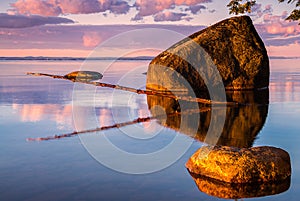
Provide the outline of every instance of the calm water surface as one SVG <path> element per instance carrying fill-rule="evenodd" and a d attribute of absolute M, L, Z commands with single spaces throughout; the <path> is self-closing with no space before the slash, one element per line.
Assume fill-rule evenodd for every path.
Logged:
<path fill-rule="evenodd" d="M 92 157 L 86 149 L 78 136 L 55 140 L 36 142 L 26 142 L 27 138 L 43 137 L 72 132 L 78 125 L 74 125 L 72 113 L 72 107 L 74 83 L 63 80 L 56 80 L 44 77 L 35 77 L 25 76 L 26 72 L 40 72 L 56 74 L 63 74 L 80 69 L 82 62 L 76 61 L 0 61 L 0 148 L 0 200 L 132 200 L 222 200 L 199 191 L 193 179 L 185 168 L 185 164 L 189 157 L 203 144 L 196 139 L 179 160 L 165 169 L 149 174 L 136 175 L 120 173 L 104 166 Z M 268 145 L 282 148 L 290 154 L 292 165 L 292 174 L 290 188 L 281 194 L 249 199 L 250 200 L 298 200 L 300 195 L 300 151 L 299 147 L 300 141 L 299 133 L 300 129 L 300 60 L 271 60 L 270 102 L 265 123 L 253 142 L 253 146 Z M 94 106 L 97 126 L 106 126 L 133 120 L 138 117 L 147 117 L 149 114 L 146 95 L 137 95 L 127 92 L 117 92 L 111 89 L 102 88 L 95 90 L 93 98 L 82 90 L 84 106 Z M 131 125 L 118 129 L 113 129 L 86 135 L 92 138 L 96 135 L 105 135 L 119 148 L 128 152 L 137 154 L 150 153 L 163 148 L 171 142 L 178 133 L 172 129 L 163 127 L 154 120 L 150 122 Z M 149 61 L 119 61 L 111 64 L 111 61 L 94 61 L 84 64 L 84 69 L 96 70 L 104 74 L 102 82 L 117 83 L 134 87 L 144 88 L 146 77 L 143 73 L 147 71 L 147 65 Z M 159 131 L 159 136 L 151 136 L 152 131 Z M 130 133 L 145 139 L 134 139 Z M 143 164 L 133 164 L 138 167 Z"/>

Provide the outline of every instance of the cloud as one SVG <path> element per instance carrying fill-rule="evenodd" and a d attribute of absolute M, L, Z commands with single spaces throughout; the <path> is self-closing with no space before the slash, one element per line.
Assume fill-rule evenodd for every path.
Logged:
<path fill-rule="evenodd" d="M 114 4 L 110 6 L 110 10 L 112 13 L 119 14 L 125 14 L 129 11 L 130 7 L 131 6 L 127 5 L 129 4 L 123 1 L 119 2 L 117 2 Z"/>
<path fill-rule="evenodd" d="M 136 25 L 77 25 L 67 26 L 63 25 L 34 27 L 25 29 L 0 29 L 0 54 L 13 56 L 18 55 L 26 56 L 30 55 L 41 56 L 39 55 L 52 56 L 62 56 L 60 55 L 68 56 L 78 54 L 76 55 L 87 56 L 99 42 L 101 43 L 110 38 L 131 30 L 152 28 L 161 29 L 166 29 L 180 33 L 187 36 L 204 28 L 204 26 L 193 26 L 171 25 L 149 24 L 138 24 Z M 174 39 L 171 43 L 167 42 L 171 40 L 171 36 L 166 40 L 161 40 L 162 36 L 158 35 L 156 40 L 147 40 L 137 44 L 134 48 L 142 49 L 146 47 L 156 47 L 164 44 L 167 48 L 179 40 Z M 125 41 L 116 41 L 116 44 L 106 47 L 112 51 L 106 53 L 102 52 L 101 56 L 111 56 L 115 54 L 116 49 L 133 48 Z M 139 40 L 139 38 L 128 38 L 129 41 Z"/>
<path fill-rule="evenodd" d="M 94 47 L 110 38 L 122 33 L 133 30 L 151 28 L 166 29 L 180 33 L 186 36 L 201 30 L 206 27 L 200 26 L 166 25 L 157 24 L 139 24 L 135 25 L 82 25 L 66 26 L 62 25 L 52 26 L 46 26 L 34 27 L 26 29 L 0 29 L 0 54 L 7 56 L 14 56 L 18 55 L 25 56 L 31 55 L 38 56 L 42 55 L 47 56 L 75 56 L 86 57 L 94 48 Z M 270 27 L 275 26 L 274 21 L 267 24 L 263 23 L 259 24 L 254 24 L 269 51 L 269 54 L 274 56 L 287 55 L 291 56 L 299 53 L 300 36 L 299 30 L 292 34 L 287 35 L 287 27 L 291 26 L 299 29 L 300 27 L 296 22 L 291 22 L 280 20 L 281 25 L 278 31 L 270 30 Z M 178 38 L 171 41 L 171 39 L 165 40 L 161 40 L 162 36 L 158 35 L 156 40 L 147 40 L 142 43 L 137 44 L 134 48 L 141 49 L 148 47 L 156 47 L 166 42 L 166 47 L 178 42 Z M 98 54 L 101 56 L 115 56 L 117 49 L 128 48 L 132 48 L 125 42 L 117 41 L 113 47 L 109 46 L 107 52 L 104 51 Z M 187 16 L 183 16 L 184 20 Z M 167 43 L 168 40 L 172 42 Z"/>
<path fill-rule="evenodd" d="M 12 7 L 13 8 L 9 11 L 18 14 L 28 15 L 30 14 L 34 15 L 51 16 L 58 16 L 62 11 L 59 7 L 55 6 L 51 3 L 52 1 L 32 0 L 19 0 L 16 2 L 11 4 Z"/>
<path fill-rule="evenodd" d="M 55 7 L 61 10 L 61 13 L 59 14 L 86 14 L 99 12 L 102 8 L 103 9 L 97 0 L 62 0 L 54 1 L 50 0 L 51 3 L 53 7 Z"/>
<path fill-rule="evenodd" d="M 96 47 L 102 40 L 98 32 L 85 32 L 82 38 L 83 42 L 83 45 L 86 47 Z"/>
<path fill-rule="evenodd" d="M 267 23 L 257 24 L 255 26 L 260 34 L 264 41 L 265 45 L 270 46 L 285 46 L 296 43 L 300 43 L 300 28 L 297 22 L 272 21 L 274 22 Z"/>
<path fill-rule="evenodd" d="M 33 15 L 31 16 L 15 15 L 11 15 L 3 13 L 0 13 L 0 28 L 25 28 L 30 27 L 43 25 L 48 24 L 54 24 L 69 23 L 73 23 L 75 22 L 71 20 L 66 18 L 58 17 L 49 17 L 37 16 Z"/>
<path fill-rule="evenodd" d="M 164 11 L 166 12 L 161 12 L 155 15 L 154 17 L 154 21 L 158 22 L 161 21 L 179 21 L 183 19 L 183 17 L 187 16 L 187 14 L 180 13 L 176 13 L 168 11 Z"/>
<path fill-rule="evenodd" d="M 293 37 L 286 37 L 270 38 L 265 40 L 265 44 L 268 46 L 277 46 L 279 47 L 286 46 L 294 44 L 298 44 L 299 43 L 300 45 L 300 36 L 297 36 Z"/>
<path fill-rule="evenodd" d="M 261 18 L 263 15 L 268 14 L 272 14 L 273 11 L 272 6 L 271 4 L 266 5 L 263 9 L 262 4 L 255 4 L 251 9 L 251 13 L 249 14 L 252 18 L 254 20 Z"/>
<path fill-rule="evenodd" d="M 9 11 L 18 14 L 30 15 L 34 14 L 36 15 L 53 16 L 57 16 L 61 14 L 86 14 L 104 12 L 108 10 L 113 13 L 118 14 L 124 14 L 128 12 L 130 7 L 126 1 L 118 0 L 19 0 L 11 5 L 12 9 Z"/>
<path fill-rule="evenodd" d="M 186 9 L 186 11 L 190 10 L 192 14 L 196 14 L 201 12 L 201 9 L 206 10 L 204 9 L 208 9 L 206 7 L 200 4 L 196 4 L 198 5 L 192 5 L 188 7 L 190 8 Z"/>
<path fill-rule="evenodd" d="M 135 7 L 137 8 L 138 12 L 137 16 L 147 16 L 155 14 L 160 12 L 164 10 L 165 9 L 172 8 L 170 7 L 174 6 L 174 1 L 172 0 L 154 0 L 150 1 L 146 0 L 136 0 Z"/>
<path fill-rule="evenodd" d="M 152 1 L 146 0 L 136 0 L 135 6 L 138 11 L 137 15 L 140 16 L 145 16 L 154 15 L 156 14 L 161 15 L 161 12 L 167 9 L 173 9 L 177 6 L 194 6 L 204 3 L 212 2 L 212 0 L 150 0 Z"/>
<path fill-rule="evenodd" d="M 267 33 L 277 35 L 281 35 L 285 36 L 296 35 L 300 34 L 300 28 L 298 24 L 296 23 L 288 23 L 284 24 L 279 22 L 275 22 L 275 23 L 265 25 L 265 29 Z"/>
<path fill-rule="evenodd" d="M 267 46 L 285 46 L 299 42 L 300 34 L 300 27 L 297 22 L 291 22 L 285 20 L 288 14 L 285 10 L 281 15 L 274 15 L 273 12 L 272 5 L 267 5 L 264 7 L 262 7 L 262 4 L 258 4 L 252 8 L 252 12 L 250 15 L 253 20 L 258 22 L 255 25 L 257 29 L 264 41 Z"/>
<path fill-rule="evenodd" d="M 168 21 L 173 21 L 166 17 L 161 13 L 171 12 L 172 9 L 174 14 L 174 10 L 179 7 L 182 11 L 182 12 L 190 11 L 189 14 L 195 14 L 199 13 L 202 9 L 206 9 L 206 7 L 200 4 L 211 2 L 213 0 L 138 0 L 134 1 L 126 0 L 17 0 L 16 2 L 11 4 L 11 9 L 8 11 L 15 14 L 30 15 L 57 16 L 61 15 L 74 14 L 80 14 L 101 13 L 106 14 L 109 12 L 117 15 L 122 14 L 127 14 L 131 10 L 135 10 L 137 14 L 131 19 L 134 21 L 138 21 L 143 19 L 143 17 L 149 16 L 153 16 L 156 21 L 160 21 L 165 18 Z M 184 19 L 179 16 L 181 15 L 188 15 L 185 13 L 180 14 L 178 13 L 172 16 L 177 19 Z M 135 2 L 132 6 L 131 2 Z M 190 19 L 190 17 L 185 19 Z M 186 10 L 184 11 L 184 7 Z"/>
<path fill-rule="evenodd" d="M 284 37 L 285 37 L 293 35 L 299 35 L 300 33 L 300 27 L 297 22 L 286 21 L 285 19 L 287 14 L 287 12 L 284 12 L 280 15 L 273 15 L 272 13 L 268 13 L 263 15 L 263 20 L 261 24 L 261 29 L 263 29 L 263 32 L 272 35 L 276 35 L 277 38 L 279 34 Z"/>

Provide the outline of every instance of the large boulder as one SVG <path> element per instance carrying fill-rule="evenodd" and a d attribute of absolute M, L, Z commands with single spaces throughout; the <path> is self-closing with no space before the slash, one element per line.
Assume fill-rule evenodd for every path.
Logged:
<path fill-rule="evenodd" d="M 285 151 L 279 148 L 263 146 L 264 147 L 242 148 L 242 149 L 231 147 L 222 146 L 210 147 L 206 146 L 199 149 L 192 155 L 186 164 L 186 166 L 190 172 L 224 182 L 235 183 L 253 183 L 262 182 L 281 181 L 286 179 L 291 176 L 291 167 L 289 154 Z"/>
<path fill-rule="evenodd" d="M 224 85 L 226 90 L 250 90 L 254 89 L 267 88 L 269 84 L 269 62 L 267 52 L 261 39 L 255 29 L 249 16 L 241 16 L 239 17 L 233 17 L 222 21 L 205 29 L 193 34 L 190 36 L 175 44 L 152 60 L 149 66 L 147 74 L 147 88 L 153 90 L 159 90 L 180 91 L 185 92 L 186 86 L 174 72 L 178 72 L 190 85 L 197 97 L 201 97 L 207 89 L 207 84 L 211 87 L 220 88 Z M 220 76 L 217 76 L 217 70 Z"/>

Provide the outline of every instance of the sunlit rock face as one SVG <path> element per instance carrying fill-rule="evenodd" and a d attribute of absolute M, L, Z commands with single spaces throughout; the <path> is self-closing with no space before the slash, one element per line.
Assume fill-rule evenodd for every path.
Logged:
<path fill-rule="evenodd" d="M 242 149 L 231 147 L 221 146 L 211 147 L 205 146 L 196 151 L 187 162 L 186 166 L 190 172 L 217 180 L 230 183 L 254 183 L 261 182 L 282 181 L 291 176 L 291 167 L 289 154 L 285 151 L 279 148 L 263 146 L 265 147 L 242 148 Z"/>
<path fill-rule="evenodd" d="M 223 182 L 198 175 L 191 173 L 191 177 L 192 176 L 199 190 L 209 195 L 220 198 L 227 199 L 233 199 L 250 198 L 268 196 L 272 195 L 279 194 L 288 190 L 290 186 L 290 177 L 282 181 L 274 182 L 256 183 L 236 184 L 225 182 Z"/>
<path fill-rule="evenodd" d="M 216 113 L 212 114 L 212 107 L 197 104 L 195 108 L 195 103 L 191 103 L 180 101 L 170 98 L 159 96 L 147 95 L 147 102 L 152 114 L 152 116 L 157 117 L 159 123 L 164 126 L 175 130 L 194 138 L 199 141 L 214 145 L 214 142 L 218 145 L 230 146 L 244 148 L 251 147 L 257 135 L 264 125 L 268 112 L 268 102 L 269 94 L 268 90 L 264 90 L 260 91 L 231 91 L 226 93 L 228 101 L 234 101 L 247 104 L 244 106 L 239 107 L 227 106 L 220 106 L 220 108 L 214 108 Z M 217 122 L 222 114 L 222 109 L 225 110 L 225 119 L 224 124 L 216 125 L 217 126 L 221 126 L 220 134 L 217 140 L 212 143 L 205 141 L 207 134 L 209 128 L 216 126 L 212 123 Z M 159 106 L 162 111 L 150 109 Z M 159 115 L 165 112 L 165 116 Z"/>
<path fill-rule="evenodd" d="M 172 91 L 184 91 L 185 85 L 177 82 L 178 77 L 171 72 L 166 72 L 168 68 L 177 71 L 180 75 L 184 77 L 195 91 L 196 97 L 204 97 L 208 85 L 215 88 L 220 88 L 224 85 L 226 90 L 243 90 L 256 89 L 268 87 L 269 83 L 269 61 L 265 47 L 254 27 L 251 20 L 248 16 L 243 16 L 239 17 L 235 17 L 224 20 L 201 31 L 197 32 L 177 43 L 153 59 L 149 66 L 147 74 L 147 88 L 154 90 L 164 90 L 164 87 Z M 222 77 L 218 79 L 217 73 Z M 157 86 L 156 83 L 164 83 Z"/>

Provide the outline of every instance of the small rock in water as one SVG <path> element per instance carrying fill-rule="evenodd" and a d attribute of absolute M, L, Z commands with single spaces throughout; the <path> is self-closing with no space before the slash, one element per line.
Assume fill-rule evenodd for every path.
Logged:
<path fill-rule="evenodd" d="M 102 79 L 103 75 L 101 73 L 92 71 L 75 71 L 73 72 L 72 72 L 64 76 L 66 78 L 71 80 L 86 81 L 90 81 Z"/>
<path fill-rule="evenodd" d="M 222 146 L 211 147 L 205 146 L 207 147 L 202 147 L 192 155 L 186 164 L 188 170 L 193 173 L 214 179 L 225 182 L 234 183 L 251 183 L 262 182 L 281 181 L 287 179 L 291 174 L 291 166 L 289 154 L 285 151 L 279 148 L 265 146 L 261 147 L 245 148 L 238 148 Z"/>

